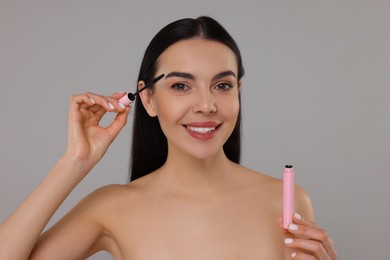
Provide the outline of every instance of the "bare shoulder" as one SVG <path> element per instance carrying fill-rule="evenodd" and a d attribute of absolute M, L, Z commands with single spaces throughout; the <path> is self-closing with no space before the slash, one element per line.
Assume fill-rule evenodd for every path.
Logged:
<path fill-rule="evenodd" d="M 139 186 L 130 184 L 112 184 L 104 186 L 92 192 L 83 199 L 80 203 L 89 205 L 98 208 L 98 210 L 108 210 L 108 209 L 112 210 L 124 203 L 130 204 L 132 201 L 136 201 L 140 193 L 141 189 Z"/>
<path fill-rule="evenodd" d="M 278 193 L 282 192 L 283 185 L 281 179 L 276 178 L 271 176 L 251 169 L 237 164 L 236 167 L 236 175 L 240 178 L 242 179 L 243 183 L 247 183 L 248 185 L 252 185 L 268 192 L 270 191 Z"/>
<path fill-rule="evenodd" d="M 115 242 L 109 238 L 109 229 L 115 221 L 115 215 L 120 211 L 120 207 L 124 205 L 123 201 L 125 197 L 131 198 L 133 193 L 126 185 L 110 185 L 97 189 L 85 197 L 70 211 L 65 216 L 42 235 L 34 248 L 33 256 L 40 259 L 54 259 L 53 256 L 57 256 L 59 252 L 64 252 L 63 257 L 69 259 L 79 259 L 87 252 L 91 254 L 102 249 L 107 249 L 114 255 L 117 251 Z"/>
<path fill-rule="evenodd" d="M 111 215 L 115 215 L 116 213 L 120 213 L 124 211 L 124 209 L 133 209 L 142 205 L 145 195 L 148 191 L 153 189 L 153 187 L 157 185 L 154 180 L 154 173 L 151 173 L 143 177 L 128 183 L 122 184 L 112 184 L 104 186 L 94 191 L 87 196 L 83 199 L 86 203 L 95 205 L 101 212 L 105 212 L 104 218 L 107 218 L 107 211 Z"/>
<path fill-rule="evenodd" d="M 242 173 L 243 178 L 248 185 L 250 185 L 256 189 L 261 191 L 261 193 L 267 196 L 268 200 L 274 201 L 278 207 L 282 206 L 283 190 L 283 182 L 282 178 L 278 178 L 259 172 L 253 170 L 237 164 L 237 170 Z M 312 205 L 310 197 L 306 191 L 298 184 L 296 182 L 295 187 L 295 211 L 299 213 L 306 218 L 310 220 L 314 220 Z"/>
<path fill-rule="evenodd" d="M 310 197 L 306 191 L 300 186 L 296 184 L 295 187 L 295 211 L 301 215 L 306 219 L 310 220 L 314 222 L 314 214 L 312 205 Z"/>

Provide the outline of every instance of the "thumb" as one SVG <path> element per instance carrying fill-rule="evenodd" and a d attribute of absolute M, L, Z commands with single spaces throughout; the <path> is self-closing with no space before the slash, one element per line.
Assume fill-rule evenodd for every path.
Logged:
<path fill-rule="evenodd" d="M 106 128 L 108 131 L 112 140 L 116 138 L 116 137 L 126 124 L 127 123 L 128 115 L 131 110 L 131 106 L 127 106 L 123 112 L 118 113 L 111 124 Z"/>

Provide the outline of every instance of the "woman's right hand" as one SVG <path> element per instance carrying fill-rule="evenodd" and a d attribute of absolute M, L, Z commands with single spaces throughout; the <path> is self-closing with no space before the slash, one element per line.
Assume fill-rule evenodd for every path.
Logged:
<path fill-rule="evenodd" d="M 80 230 L 80 226 L 97 224 L 88 218 L 84 218 L 85 222 L 78 223 L 82 218 L 69 225 L 69 219 L 74 219 L 70 216 L 67 221 L 63 221 L 48 235 L 43 239 L 39 239 L 42 231 L 60 205 L 79 182 L 102 157 L 110 145 L 126 123 L 130 107 L 121 106 L 118 101 L 125 93 L 118 93 L 108 97 L 90 93 L 86 93 L 72 96 L 70 103 L 68 119 L 68 145 L 66 153 L 58 162 L 38 187 L 25 200 L 5 222 L 0 225 L 0 259 L 30 259 L 33 252 L 33 259 L 55 259 L 50 254 L 59 254 L 52 249 L 53 244 L 60 245 L 57 247 L 71 246 L 66 240 L 62 246 L 60 236 L 68 237 L 75 230 Z M 89 239 L 96 238 L 100 226 L 96 225 L 92 228 L 87 228 L 91 233 L 83 233 L 84 242 L 78 241 L 77 247 L 82 251 L 92 245 L 88 244 Z M 118 113 L 115 118 L 107 128 L 99 125 L 100 119 L 108 112 Z M 69 253 L 76 254 L 81 252 L 76 252 L 72 249 Z M 60 229 L 62 224 L 65 228 Z"/>
<path fill-rule="evenodd" d="M 110 96 L 103 96 L 92 93 L 85 93 L 72 96 L 70 101 L 70 105 L 68 117 L 68 145 L 66 155 L 73 159 L 83 163 L 90 169 L 102 158 L 109 146 L 113 141 L 127 122 L 127 116 L 131 109 L 129 106 L 125 107 L 117 100 L 126 94 L 124 93 L 117 93 Z M 113 112 L 118 114 L 110 125 L 105 127 L 98 125 L 102 118 L 108 112 Z"/>

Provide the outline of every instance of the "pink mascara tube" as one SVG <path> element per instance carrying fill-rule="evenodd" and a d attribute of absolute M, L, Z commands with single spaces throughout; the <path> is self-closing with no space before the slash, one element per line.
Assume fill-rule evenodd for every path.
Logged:
<path fill-rule="evenodd" d="M 293 166 L 291 165 L 286 165 L 284 170 L 283 177 L 283 226 L 286 230 L 287 229 L 289 224 L 293 222 L 292 218 L 294 213 L 294 175 Z"/>

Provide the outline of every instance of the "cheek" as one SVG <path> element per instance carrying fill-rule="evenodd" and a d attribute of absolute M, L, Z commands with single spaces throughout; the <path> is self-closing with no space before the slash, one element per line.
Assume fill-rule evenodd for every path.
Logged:
<path fill-rule="evenodd" d="M 231 118 L 236 118 L 238 115 L 240 107 L 239 105 L 239 101 L 238 97 L 233 97 L 228 99 L 226 98 L 222 98 L 219 100 L 217 109 L 219 109 L 219 113 L 220 113 L 226 117 Z"/>
<path fill-rule="evenodd" d="M 169 97 L 167 98 L 161 99 L 157 99 L 155 103 L 156 110 L 160 121 L 160 124 L 164 124 L 165 121 L 174 122 L 180 120 L 180 118 L 184 115 L 188 105 L 189 104 L 175 98 L 170 99 Z"/>

